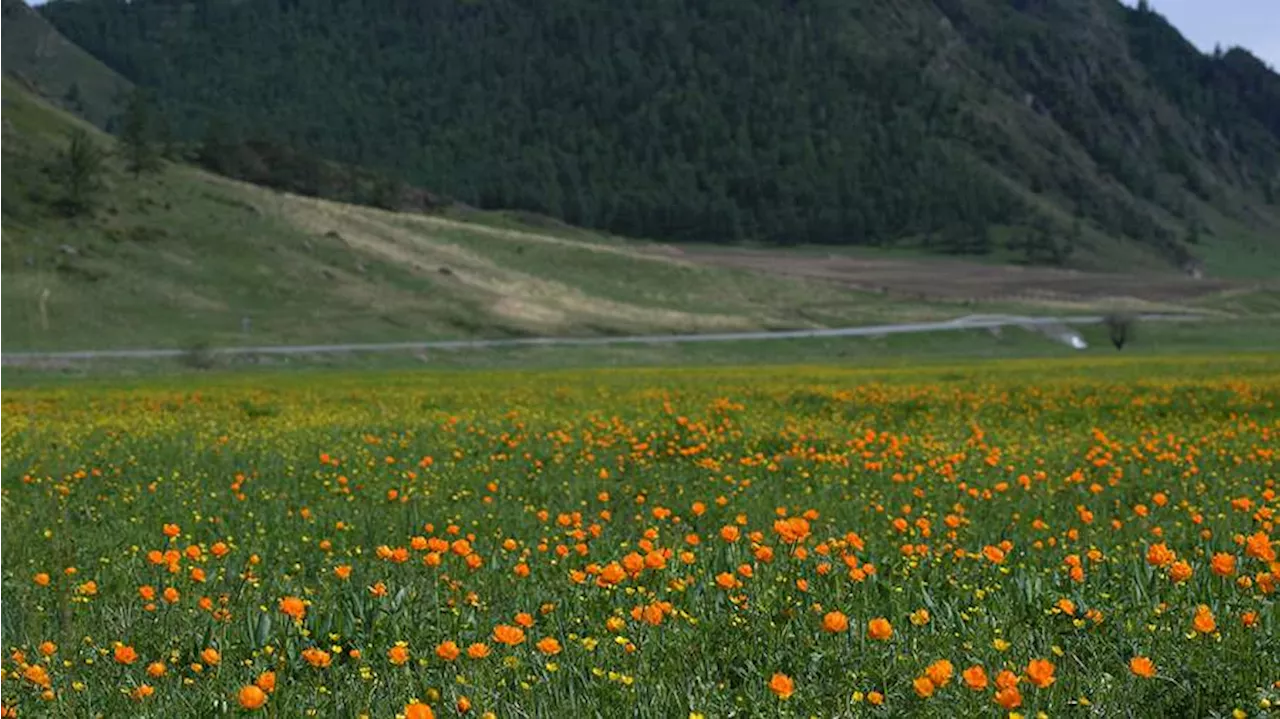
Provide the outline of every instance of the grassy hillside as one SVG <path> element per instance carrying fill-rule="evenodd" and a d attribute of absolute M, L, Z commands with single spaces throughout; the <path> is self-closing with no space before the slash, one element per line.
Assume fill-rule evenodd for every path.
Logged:
<path fill-rule="evenodd" d="M 54 0 L 41 11 L 64 32 L 121 72 L 165 96 L 181 132 L 198 139 L 214 122 L 343 161 L 380 167 L 475 206 L 529 210 L 628 236 L 682 241 L 885 246 L 1087 268 L 1178 268 L 1201 259 L 1211 275 L 1274 273 L 1280 227 L 1280 115 L 1280 78 L 1243 50 L 1204 56 L 1154 12 L 1108 0 L 1009 3 L 989 0 L 816 1 L 734 0 L 619 5 L 591 0 L 527 3 L 513 0 L 325 3 Z"/>
<path fill-rule="evenodd" d="M 3 0 L 2 8 L 3 18 L 3 67 L 6 74 L 16 78 L 45 97 L 100 127 L 107 127 L 120 111 L 123 97 L 133 88 L 131 83 L 62 35 L 37 12 L 20 0 Z"/>
<path fill-rule="evenodd" d="M 115 141 L 6 78 L 3 83 L 3 343 L 6 351 L 134 347 L 390 341 L 503 336 L 718 331 L 838 326 L 946 318 L 975 313 L 1096 312 L 1118 306 L 1159 311 L 1199 310 L 1230 319 L 1278 314 L 1280 293 L 1266 285 L 1079 273 L 920 261 L 907 256 L 844 257 L 813 265 L 814 253 L 794 250 L 774 254 L 684 251 L 669 245 L 609 237 L 527 214 L 453 209 L 442 215 L 397 213 L 277 192 L 172 163 L 139 178 L 125 172 Z M 65 185 L 54 170 L 75 131 L 84 131 L 108 157 L 93 212 L 72 218 L 59 209 Z M 614 360 L 701 356 L 701 349 L 626 348 L 585 354 Z M 712 355 L 752 353 L 760 358 L 791 350 L 771 344 L 748 348 L 710 348 Z M 877 356 L 917 346 L 933 353 L 932 339 L 904 338 L 874 351 Z M 795 344 L 829 354 L 825 344 Z M 1059 294 L 1027 292 L 1052 286 Z M 505 353 L 516 362 L 530 352 Z M 1241 337 L 1257 334 L 1243 325 Z"/>
<path fill-rule="evenodd" d="M 133 178 L 114 154 L 109 157 L 96 210 L 89 217 L 66 217 L 55 209 L 62 189 L 50 170 L 73 130 L 89 128 L 5 78 L 3 88 L 3 339 L 6 350 L 148 346 L 176 347 L 198 342 L 220 344 L 368 341 L 486 336 L 717 330 L 831 325 L 949 315 L 957 308 L 895 301 L 873 294 L 694 263 L 652 248 L 577 231 L 550 233 L 504 227 L 502 216 L 487 216 L 488 225 L 440 217 L 394 213 L 274 192 L 171 163 L 157 173 Z M 91 129 L 93 141 L 114 153 L 114 140 Z M 250 332 L 241 331 L 244 317 L 250 318 Z"/>

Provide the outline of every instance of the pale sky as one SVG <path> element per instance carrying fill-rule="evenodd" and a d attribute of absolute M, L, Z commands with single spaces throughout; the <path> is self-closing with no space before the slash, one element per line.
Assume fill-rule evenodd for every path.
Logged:
<path fill-rule="evenodd" d="M 1148 0 L 1151 6 L 1163 15 L 1189 39 L 1205 52 L 1211 52 L 1216 44 L 1221 44 L 1224 50 L 1236 45 L 1244 47 L 1266 62 L 1274 69 L 1280 71 L 1280 0 Z M 1137 0 L 1120 0 L 1131 6 L 1136 4 Z M 42 4 L 43 0 L 27 0 L 32 5 Z"/>
<path fill-rule="evenodd" d="M 1224 50 L 1237 45 L 1249 50 L 1276 70 L 1280 70 L 1280 0 L 1148 0 L 1150 6 L 1169 20 L 1181 33 L 1205 52 L 1211 52 L 1216 44 L 1221 44 Z M 1136 5 L 1137 0 L 1122 0 L 1129 5 Z"/>

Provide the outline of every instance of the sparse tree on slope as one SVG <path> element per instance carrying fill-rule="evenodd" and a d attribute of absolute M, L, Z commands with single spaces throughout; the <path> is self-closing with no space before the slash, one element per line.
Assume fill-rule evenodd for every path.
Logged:
<path fill-rule="evenodd" d="M 136 178 L 146 172 L 151 172 L 160 168 L 160 155 L 155 136 L 156 119 L 149 100 L 142 90 L 135 90 L 129 97 L 121 129 L 120 138 L 127 168 Z"/>
<path fill-rule="evenodd" d="M 71 216 L 86 214 L 92 210 L 96 196 L 101 187 L 101 177 L 104 165 L 104 154 L 85 130 L 76 130 L 70 137 L 68 145 L 59 155 L 53 168 L 53 175 L 63 186 L 63 196 L 60 203 L 64 212 Z"/>

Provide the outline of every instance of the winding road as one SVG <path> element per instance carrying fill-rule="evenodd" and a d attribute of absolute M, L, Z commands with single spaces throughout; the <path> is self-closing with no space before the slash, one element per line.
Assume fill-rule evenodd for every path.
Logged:
<path fill-rule="evenodd" d="M 884 336 L 888 335 L 971 329 L 987 329 L 1014 326 L 1041 332 L 1054 339 L 1077 348 L 1085 347 L 1078 334 L 1070 326 L 1102 323 L 1106 318 L 1099 316 L 1036 317 L 996 315 L 975 315 L 943 321 L 837 328 L 774 331 L 581 337 L 548 337 L 397 342 L 390 343 L 245 346 L 209 348 L 211 355 L 230 356 L 367 353 L 424 350 L 450 350 L 561 346 L 596 346 L 620 344 L 654 344 Z M 0 361 L 5 365 L 19 365 L 55 361 L 79 361 L 109 359 L 153 359 L 176 358 L 189 353 L 187 349 L 114 349 L 53 352 L 21 352 L 0 354 Z M 1143 321 L 1196 321 L 1204 318 L 1193 315 L 1146 314 L 1136 318 Z"/>

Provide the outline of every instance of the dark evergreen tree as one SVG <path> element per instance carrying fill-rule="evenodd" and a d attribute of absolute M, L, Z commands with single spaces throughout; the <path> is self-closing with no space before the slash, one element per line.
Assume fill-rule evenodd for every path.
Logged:
<path fill-rule="evenodd" d="M 403 203 L 404 183 L 398 176 L 383 174 L 376 177 L 371 188 L 368 204 L 388 210 L 400 210 Z"/>
<path fill-rule="evenodd" d="M 127 169 L 136 177 L 144 173 L 156 171 L 160 165 L 160 150 L 156 137 L 156 121 L 154 105 L 145 90 L 135 90 L 128 98 L 121 124 L 120 139 Z"/>
<path fill-rule="evenodd" d="M 104 170 L 105 154 L 86 131 L 77 129 L 69 136 L 66 148 L 59 154 L 51 173 L 62 186 L 62 196 L 60 204 L 64 212 L 70 216 L 88 214 L 93 210 L 96 198 L 101 188 L 102 175 Z"/>

